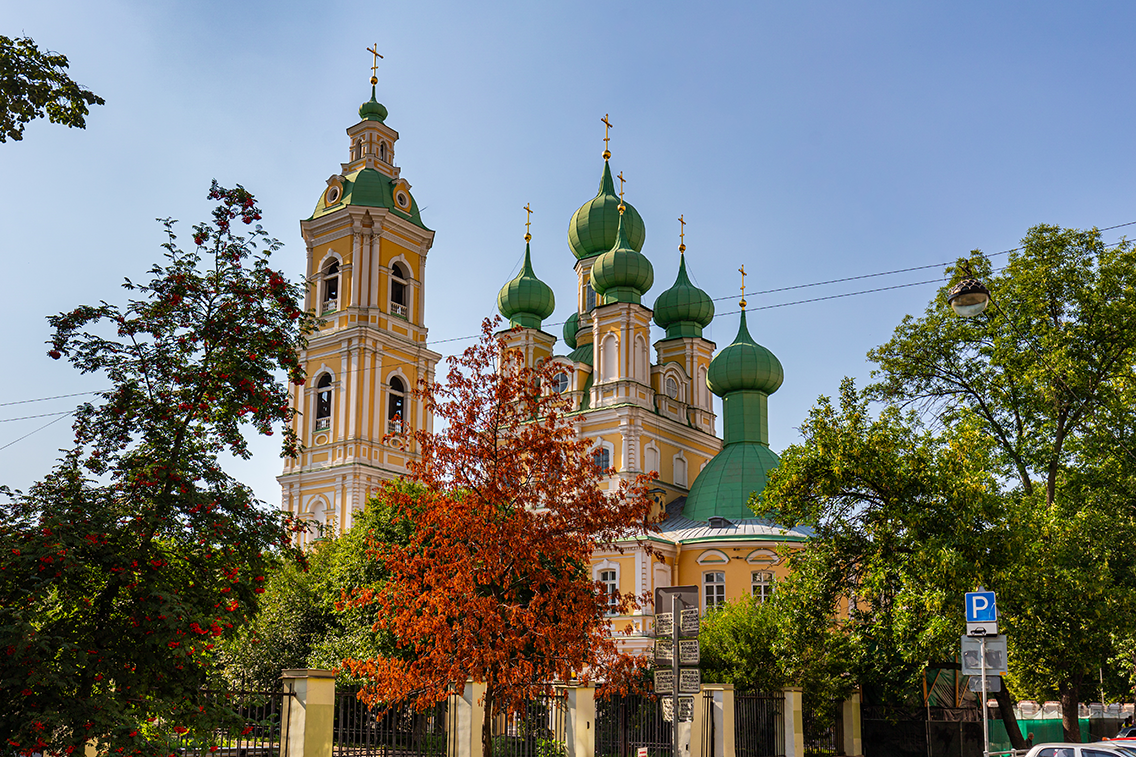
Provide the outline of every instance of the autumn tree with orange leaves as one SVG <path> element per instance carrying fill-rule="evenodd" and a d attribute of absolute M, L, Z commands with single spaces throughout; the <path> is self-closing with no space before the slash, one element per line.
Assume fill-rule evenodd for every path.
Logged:
<path fill-rule="evenodd" d="M 422 460 L 411 465 L 412 476 L 423 488 L 416 494 L 388 486 L 380 495 L 396 507 L 397 517 L 414 522 L 413 535 L 407 545 L 378 545 L 373 557 L 384 562 L 391 578 L 382 589 L 358 591 L 349 604 L 381 603 L 387 609 L 377 626 L 391 630 L 397 639 L 396 651 L 388 657 L 343 661 L 354 675 L 370 680 L 360 696 L 371 703 L 409 701 L 422 708 L 462 690 L 468 679 L 484 683 L 483 757 L 491 757 L 491 716 L 516 710 L 525 702 L 550 691 L 550 681 L 571 679 L 630 681 L 639 663 L 617 650 L 608 613 L 612 602 L 626 611 L 641 599 L 617 593 L 610 597 L 591 576 L 590 556 L 597 547 L 648 532 L 651 524 L 650 477 L 616 478 L 608 491 L 600 486 L 614 471 L 596 468 L 591 442 L 577 437 L 567 399 L 547 389 L 563 366 L 548 362 L 529 368 L 494 330 L 495 322 L 484 321 L 481 341 L 450 361 L 447 383 L 418 388 L 427 408 L 444 421 L 444 431 L 415 433 Z"/>

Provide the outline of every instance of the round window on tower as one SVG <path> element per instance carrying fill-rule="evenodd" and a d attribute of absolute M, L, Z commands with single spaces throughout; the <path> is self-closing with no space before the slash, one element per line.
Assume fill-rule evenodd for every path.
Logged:
<path fill-rule="evenodd" d="M 673 399 L 677 399 L 678 395 L 678 385 L 674 378 L 667 376 L 665 384 L 665 392 L 667 396 Z"/>
<path fill-rule="evenodd" d="M 563 393 L 569 388 L 569 378 L 567 372 L 559 372 L 552 378 L 552 388 L 555 393 Z"/>
<path fill-rule="evenodd" d="M 410 199 L 408 194 L 402 190 L 398 190 L 395 194 L 395 200 L 399 207 L 405 210 L 409 209 L 410 205 Z"/>
<path fill-rule="evenodd" d="M 326 190 L 325 195 L 325 204 L 329 206 L 338 202 L 341 196 L 341 188 L 337 185 L 333 185 Z"/>

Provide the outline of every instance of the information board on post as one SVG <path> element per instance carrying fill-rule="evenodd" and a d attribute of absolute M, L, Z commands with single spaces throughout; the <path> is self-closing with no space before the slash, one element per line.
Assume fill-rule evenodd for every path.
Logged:
<path fill-rule="evenodd" d="M 986 655 L 986 675 L 990 677 L 1007 673 L 1008 656 L 1006 636 L 1002 635 L 985 639 Z M 972 676 L 981 676 L 983 672 L 982 667 L 981 649 L 983 640 L 964 636 L 961 639 L 961 674 Z"/>

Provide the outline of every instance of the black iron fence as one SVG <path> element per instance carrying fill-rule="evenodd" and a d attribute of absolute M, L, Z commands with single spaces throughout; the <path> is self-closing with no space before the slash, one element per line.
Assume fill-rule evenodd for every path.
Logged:
<path fill-rule="evenodd" d="M 785 704 L 783 692 L 740 692 L 735 695 L 735 753 L 737 757 L 781 757 L 785 756 L 784 710 Z"/>
<path fill-rule="evenodd" d="M 594 749 L 596 757 L 635 757 L 638 748 L 647 747 L 650 757 L 669 757 L 673 754 L 671 724 L 663 719 L 661 702 L 651 695 L 605 695 L 601 688 L 596 695 L 596 721 Z"/>
<path fill-rule="evenodd" d="M 840 753 L 840 744 L 838 738 L 839 709 L 842 705 L 842 700 L 835 700 L 827 703 L 822 709 L 805 708 L 802 714 L 805 757 L 834 757 Z"/>
<path fill-rule="evenodd" d="M 715 753 L 715 742 L 717 738 L 715 716 L 716 711 L 714 694 L 710 691 L 704 691 L 702 702 L 703 709 L 702 728 L 702 750 L 701 754 L 705 757 L 713 757 Z"/>
<path fill-rule="evenodd" d="M 287 757 L 287 725 L 283 718 L 285 698 L 295 696 L 291 691 L 283 688 L 273 691 L 233 690 L 226 691 L 208 690 L 201 691 L 201 704 L 213 709 L 229 710 L 230 716 L 226 725 L 205 735 L 188 732 L 177 739 L 179 753 L 185 757 L 278 757 Z"/>
<path fill-rule="evenodd" d="M 494 717 L 491 730 L 494 757 L 565 757 L 567 753 L 566 743 L 567 715 L 567 691 L 557 690 L 527 702 L 522 710 Z"/>
<path fill-rule="evenodd" d="M 336 690 L 333 730 L 333 757 L 444 757 L 447 747 L 447 732 L 453 727 L 449 720 L 450 710 L 444 700 L 423 711 L 419 711 L 406 702 L 390 706 L 380 704 L 370 707 L 358 698 L 358 689 L 348 688 Z"/>

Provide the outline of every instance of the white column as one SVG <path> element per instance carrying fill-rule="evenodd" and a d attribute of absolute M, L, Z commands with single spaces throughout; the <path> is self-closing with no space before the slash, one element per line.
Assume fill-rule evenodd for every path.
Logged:
<path fill-rule="evenodd" d="M 381 246 L 379 242 L 380 238 L 380 233 L 373 229 L 368 236 L 368 251 L 370 275 L 369 305 L 372 307 L 378 307 L 379 303 L 379 272 L 381 265 L 380 254 Z"/>
<path fill-rule="evenodd" d="M 361 223 L 355 222 L 353 229 L 351 282 L 351 299 L 350 306 L 357 307 L 360 303 L 360 290 L 362 273 L 361 260 L 361 243 L 362 239 L 361 228 Z"/>

